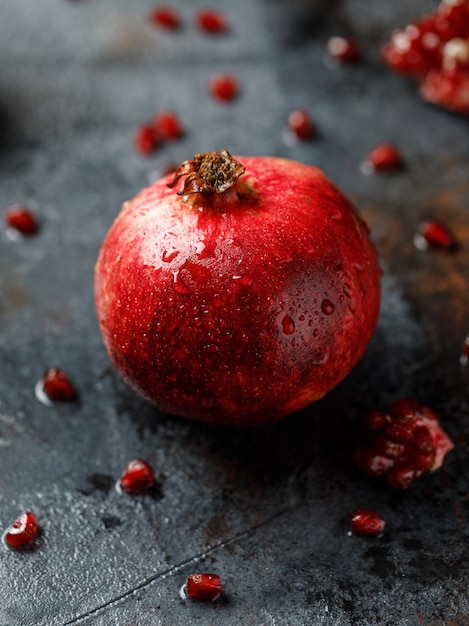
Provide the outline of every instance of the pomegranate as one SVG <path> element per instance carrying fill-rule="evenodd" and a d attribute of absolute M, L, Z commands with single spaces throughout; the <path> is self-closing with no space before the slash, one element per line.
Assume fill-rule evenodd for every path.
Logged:
<path fill-rule="evenodd" d="M 317 168 L 284 159 L 269 157 L 232 157 L 226 150 L 198 155 L 180 165 L 175 174 L 164 177 L 124 204 L 102 245 L 95 269 L 95 297 L 99 325 L 112 362 L 130 386 L 165 412 L 217 424 L 247 426 L 274 422 L 318 399 L 340 382 L 362 357 L 377 321 L 380 297 L 380 270 L 375 249 L 369 238 L 367 227 L 349 201 Z"/>
<path fill-rule="evenodd" d="M 388 42 L 382 48 L 382 56 L 387 65 L 397 73 L 412 77 L 418 81 L 420 96 L 428 102 L 462 114 L 469 114 L 469 0 L 443 0 L 433 13 L 416 20 L 404 28 L 395 31 Z"/>
<path fill-rule="evenodd" d="M 356 447 L 355 456 L 358 467 L 368 476 L 385 476 L 389 485 L 394 488 L 407 489 L 413 481 L 427 471 L 433 471 L 441 467 L 446 455 L 454 446 L 447 434 L 441 428 L 437 414 L 431 409 L 410 398 L 402 398 L 393 404 L 387 413 L 376 410 L 368 411 L 365 420 L 369 443 Z"/>

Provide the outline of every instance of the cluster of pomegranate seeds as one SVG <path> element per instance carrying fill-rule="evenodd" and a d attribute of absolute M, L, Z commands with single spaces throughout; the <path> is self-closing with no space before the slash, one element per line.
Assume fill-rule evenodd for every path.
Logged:
<path fill-rule="evenodd" d="M 29 511 L 28 511 L 21 514 L 6 531 L 4 534 L 4 542 L 10 547 L 17 550 L 25 549 L 31 546 L 37 537 L 39 528 L 37 518 L 35 514 Z"/>
<path fill-rule="evenodd" d="M 419 92 L 423 99 L 429 102 L 463 114 L 469 114 L 469 2 L 465 0 L 443 0 L 434 12 L 415 21 L 404 28 L 396 30 L 382 49 L 382 55 L 385 62 L 397 73 L 415 78 L 419 83 Z"/>
<path fill-rule="evenodd" d="M 435 220 L 423 221 L 418 225 L 418 229 L 414 236 L 414 244 L 417 249 L 421 250 L 425 250 L 429 247 L 437 248 L 449 251 L 456 249 L 457 243 L 453 235 L 444 224 Z"/>
<path fill-rule="evenodd" d="M 220 578 L 217 574 L 203 573 L 196 573 L 188 575 L 186 582 L 181 589 L 181 596 L 184 600 L 186 595 L 191 599 L 205 601 L 215 601 L 220 598 L 222 591 L 222 583 Z"/>
<path fill-rule="evenodd" d="M 355 459 L 358 466 L 367 476 L 384 476 L 391 487 L 401 489 L 409 487 L 414 480 L 425 472 L 438 469 L 442 464 L 446 454 L 455 446 L 440 426 L 437 414 L 429 408 L 421 405 L 418 401 L 412 398 L 403 398 L 392 405 L 387 413 L 376 410 L 370 410 L 366 416 L 366 429 L 369 440 L 367 444 L 358 446 L 355 452 Z"/>
<path fill-rule="evenodd" d="M 149 19 L 151 23 L 158 27 L 169 30 L 176 30 L 180 28 L 181 24 L 181 19 L 179 14 L 174 8 L 167 6 L 159 6 L 152 10 L 149 15 Z"/>
<path fill-rule="evenodd" d="M 157 113 L 152 121 L 147 122 L 140 124 L 137 128 L 134 141 L 136 151 L 144 156 L 152 154 L 164 141 L 172 141 L 181 138 L 183 134 L 183 128 L 180 120 L 176 112 L 165 110 Z"/>
<path fill-rule="evenodd" d="M 386 525 L 384 518 L 375 511 L 367 509 L 357 509 L 350 515 L 350 521 L 351 531 L 355 534 L 361 536 L 378 536 L 383 533 Z"/>
<path fill-rule="evenodd" d="M 315 134 L 315 126 L 308 112 L 302 109 L 295 109 L 288 115 L 287 126 L 290 133 L 300 140 L 307 140 L 312 138 Z"/>
<path fill-rule="evenodd" d="M 5 209 L 4 216 L 5 222 L 8 227 L 12 228 L 25 236 L 30 236 L 36 234 L 39 229 L 39 224 L 33 212 L 28 207 L 21 205 L 11 205 Z"/>
<path fill-rule="evenodd" d="M 462 346 L 460 358 L 460 364 L 466 367 L 469 365 L 469 335 L 467 335 L 464 340 Z"/>
<path fill-rule="evenodd" d="M 209 90 L 214 98 L 222 102 L 229 102 L 233 100 L 238 96 L 239 90 L 239 83 L 236 77 L 230 74 L 219 73 L 212 76 L 209 82 Z"/>
<path fill-rule="evenodd" d="M 53 401 L 66 402 L 74 400 L 77 396 L 76 389 L 65 372 L 58 368 L 50 368 L 45 373 L 42 380 L 42 389 L 49 399 Z"/>
<path fill-rule="evenodd" d="M 349 37 L 337 36 L 333 36 L 327 41 L 326 48 L 328 54 L 333 60 L 345 63 L 355 63 L 361 59 L 361 52 L 356 41 Z"/>
<path fill-rule="evenodd" d="M 121 489 L 130 494 L 139 494 L 149 490 L 156 484 L 156 478 L 155 473 L 151 465 L 146 461 L 139 459 L 134 459 L 128 463 L 120 479 L 119 486 L 120 484 Z"/>
<path fill-rule="evenodd" d="M 397 147 L 389 143 L 383 143 L 375 147 L 366 157 L 361 166 L 363 173 L 368 174 L 375 172 L 375 171 L 382 172 L 396 171 L 402 167 L 403 162 L 401 154 Z"/>
<path fill-rule="evenodd" d="M 208 33 L 217 34 L 225 32 L 228 28 L 228 22 L 224 14 L 217 10 L 213 9 L 204 9 L 206 10 L 201 10 L 196 14 L 195 21 L 196 26 L 201 30 Z"/>

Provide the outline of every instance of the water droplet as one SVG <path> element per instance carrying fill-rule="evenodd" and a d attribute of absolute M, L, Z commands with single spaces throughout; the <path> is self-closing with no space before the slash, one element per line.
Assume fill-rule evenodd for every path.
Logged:
<path fill-rule="evenodd" d="M 282 320 L 282 324 L 283 332 L 288 335 L 293 334 L 295 331 L 295 324 L 293 320 L 289 315 L 285 315 Z"/>
<path fill-rule="evenodd" d="M 186 284 L 180 274 L 180 270 L 174 270 L 173 273 L 173 286 L 176 292 L 183 295 L 188 294 L 192 292 L 191 288 Z"/>
<path fill-rule="evenodd" d="M 334 312 L 335 306 L 330 300 L 326 299 L 324 299 L 321 304 L 321 308 L 322 310 L 325 315 L 330 315 Z"/>

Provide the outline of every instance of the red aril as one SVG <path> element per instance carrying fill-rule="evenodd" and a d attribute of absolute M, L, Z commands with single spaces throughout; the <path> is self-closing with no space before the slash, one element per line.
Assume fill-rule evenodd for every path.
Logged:
<path fill-rule="evenodd" d="M 463 342 L 461 351 L 460 360 L 461 365 L 465 366 L 469 366 L 469 335 L 467 335 Z"/>
<path fill-rule="evenodd" d="M 21 514 L 5 532 L 4 535 L 4 541 L 11 548 L 19 550 L 31 547 L 37 537 L 39 528 L 37 518 L 35 514 L 29 511 L 28 511 Z"/>
<path fill-rule="evenodd" d="M 135 150 L 142 155 L 147 156 L 153 153 L 158 146 L 159 142 L 158 134 L 153 124 L 151 123 L 142 123 L 144 124 L 139 124 L 136 130 L 134 141 Z"/>
<path fill-rule="evenodd" d="M 373 510 L 365 509 L 358 509 L 352 513 L 350 517 L 350 521 L 351 531 L 355 534 L 361 536 L 374 536 L 372 537 L 380 536 L 385 530 L 386 523 L 383 517 Z"/>
<path fill-rule="evenodd" d="M 393 404 L 384 418 L 377 419 L 377 415 L 381 416 L 381 412 L 371 411 L 365 418 L 365 424 L 368 435 L 368 442 L 356 448 L 355 457 L 358 467 L 368 476 L 385 476 L 388 483 L 392 488 L 407 489 L 417 477 L 428 471 L 433 471 L 440 468 L 446 455 L 455 446 L 441 427 L 436 413 L 429 408 L 422 405 L 413 398 L 403 398 Z"/>
<path fill-rule="evenodd" d="M 315 133 L 315 126 L 308 112 L 302 109 L 295 109 L 288 115 L 288 129 L 295 137 L 301 140 L 307 140 L 312 138 Z"/>
<path fill-rule="evenodd" d="M 179 13 L 173 8 L 169 6 L 159 6 L 152 10 L 149 14 L 149 18 L 150 22 L 159 27 L 170 30 L 176 30 L 180 28 L 181 24 L 181 19 Z"/>
<path fill-rule="evenodd" d="M 363 355 L 376 323 L 380 299 L 380 267 L 364 221 L 343 194 L 315 167 L 273 157 L 234 157 L 226 152 L 200 154 L 180 165 L 175 176 L 168 176 L 151 185 L 123 207 L 103 243 L 96 266 L 95 287 L 98 320 L 111 360 L 126 382 L 164 412 L 212 423 L 243 426 L 272 423 L 320 398 L 346 376 Z"/>
<path fill-rule="evenodd" d="M 414 237 L 414 243 L 417 249 L 424 250 L 429 247 L 439 248 L 446 250 L 454 250 L 457 246 L 456 241 L 453 235 L 443 223 L 435 220 L 430 220 L 428 221 L 423 221 L 419 224 L 417 232 Z"/>
<path fill-rule="evenodd" d="M 74 400 L 77 396 L 75 388 L 66 373 L 59 368 L 50 368 L 45 373 L 42 380 L 42 387 L 44 392 L 51 401 L 68 402 Z"/>
<path fill-rule="evenodd" d="M 146 461 L 139 459 L 134 459 L 128 463 L 120 479 L 120 487 L 129 494 L 139 494 L 149 490 L 151 488 L 156 484 L 156 479 L 154 471 L 151 465 Z"/>
<path fill-rule="evenodd" d="M 469 2 L 465 0 L 443 0 L 433 13 L 415 21 L 404 28 L 395 31 L 388 42 L 382 48 L 383 59 L 395 72 L 413 77 L 419 82 L 419 94 L 426 101 L 462 114 L 469 114 Z"/>
<path fill-rule="evenodd" d="M 349 37 L 337 36 L 333 36 L 327 41 L 326 48 L 327 52 L 332 59 L 345 63 L 353 63 L 359 61 L 361 58 L 361 53 L 356 41 Z"/>
<path fill-rule="evenodd" d="M 5 222 L 8 227 L 12 228 L 25 236 L 35 235 L 39 229 L 39 224 L 33 212 L 28 207 L 21 205 L 11 205 L 5 209 L 4 216 Z"/>
<path fill-rule="evenodd" d="M 210 92 L 214 98 L 222 102 L 229 102 L 233 100 L 238 96 L 239 90 L 239 82 L 236 77 L 230 74 L 214 74 L 209 81 L 209 88 Z"/>
<path fill-rule="evenodd" d="M 394 171 L 398 169 L 402 166 L 402 158 L 399 150 L 393 145 L 386 142 L 375 147 L 368 155 L 362 165 L 362 170 L 366 173 L 377 171 Z"/>
<path fill-rule="evenodd" d="M 175 140 L 180 138 L 183 133 L 181 121 L 176 113 L 168 110 L 164 110 L 157 113 L 154 120 L 153 125 L 157 136 L 162 138 L 165 140 Z"/>
<path fill-rule="evenodd" d="M 196 14 L 195 21 L 197 27 L 201 30 L 208 33 L 217 34 L 225 32 L 228 27 L 228 21 L 223 13 L 214 9 L 207 9 L 205 10 L 201 10 Z"/>
<path fill-rule="evenodd" d="M 215 601 L 219 599 L 223 589 L 221 580 L 219 576 L 215 574 L 205 573 L 195 573 L 189 575 L 183 588 L 183 591 L 189 598 L 204 601 Z"/>

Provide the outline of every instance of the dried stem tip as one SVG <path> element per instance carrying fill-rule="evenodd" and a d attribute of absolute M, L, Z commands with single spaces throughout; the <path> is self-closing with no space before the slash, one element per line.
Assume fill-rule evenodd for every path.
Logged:
<path fill-rule="evenodd" d="M 212 152 L 196 154 L 193 159 L 184 161 L 177 169 L 173 179 L 168 185 L 171 188 L 175 186 L 181 177 L 186 176 L 183 189 L 177 193 L 180 195 L 186 195 L 200 193 L 210 195 L 225 192 L 234 185 L 245 170 L 244 166 L 232 156 L 225 148 L 219 152 Z"/>

